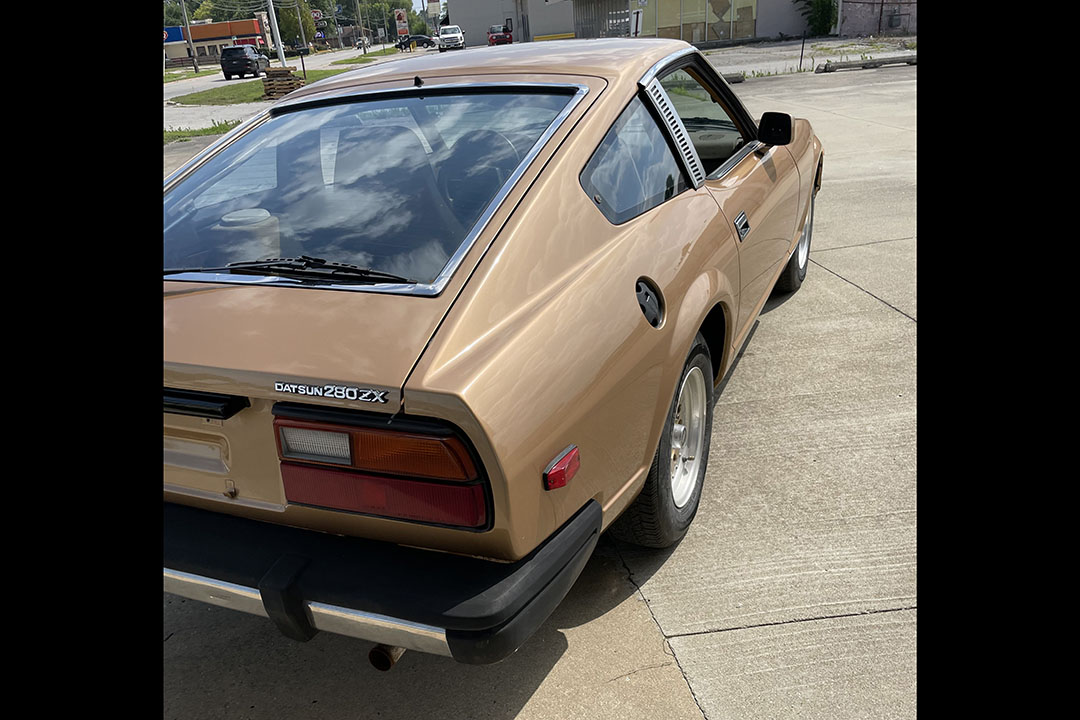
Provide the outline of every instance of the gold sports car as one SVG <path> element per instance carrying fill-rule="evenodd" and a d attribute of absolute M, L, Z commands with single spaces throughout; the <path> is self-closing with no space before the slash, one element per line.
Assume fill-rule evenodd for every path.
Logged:
<path fill-rule="evenodd" d="M 234 130 L 165 180 L 164 188 L 164 589 L 172 593 L 267 617 L 287 636 L 305 641 L 321 629 L 377 642 L 370 658 L 385 670 L 408 648 L 471 663 L 494 663 L 515 651 L 537 630 L 577 578 L 603 532 L 649 547 L 666 547 L 683 537 L 698 508 L 709 453 L 714 395 L 771 291 L 794 292 L 805 276 L 824 151 L 807 121 L 767 112 L 756 122 L 709 63 L 687 43 L 662 39 L 611 39 L 522 44 L 405 59 L 347 73 L 296 91 Z"/>

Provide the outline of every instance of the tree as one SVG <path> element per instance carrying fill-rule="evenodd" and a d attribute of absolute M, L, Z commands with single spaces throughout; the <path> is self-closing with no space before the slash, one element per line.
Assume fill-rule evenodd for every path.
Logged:
<path fill-rule="evenodd" d="M 183 13 L 178 0 L 169 0 L 164 3 L 164 27 L 184 25 Z M 186 4 L 189 20 L 193 18 L 194 13 L 198 11 L 202 2 L 201 0 L 187 0 Z"/>
<path fill-rule="evenodd" d="M 299 42 L 301 37 L 300 28 L 298 22 L 296 6 L 279 8 L 275 4 L 282 43 L 287 45 Z M 298 0 L 300 17 L 303 24 L 304 37 L 310 43 L 313 39 L 316 31 L 312 17 L 310 7 L 305 0 Z"/>
<path fill-rule="evenodd" d="M 793 4 L 801 8 L 800 12 L 807 20 L 810 34 L 814 36 L 827 36 L 837 19 L 837 0 L 792 0 Z"/>
<path fill-rule="evenodd" d="M 254 16 L 254 10 L 239 10 L 235 0 L 204 0 L 194 15 L 188 15 L 193 20 L 202 20 L 207 19 L 217 22 L 246 19 Z"/>

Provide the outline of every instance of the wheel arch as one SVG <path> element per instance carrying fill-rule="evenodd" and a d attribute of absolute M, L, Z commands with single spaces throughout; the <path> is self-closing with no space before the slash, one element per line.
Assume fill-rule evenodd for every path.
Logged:
<path fill-rule="evenodd" d="M 713 371 L 713 385 L 718 384 L 728 360 L 728 329 L 731 325 L 729 321 L 729 309 L 724 302 L 718 301 L 712 307 L 702 321 L 698 332 L 703 336 L 709 349 Z"/>

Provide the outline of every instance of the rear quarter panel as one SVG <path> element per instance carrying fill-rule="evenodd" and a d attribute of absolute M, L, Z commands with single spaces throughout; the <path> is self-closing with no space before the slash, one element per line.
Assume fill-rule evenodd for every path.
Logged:
<path fill-rule="evenodd" d="M 505 531 L 507 558 L 522 557 L 591 498 L 604 507 L 604 528 L 630 503 L 643 483 L 692 340 L 706 314 L 718 302 L 735 303 L 730 276 L 738 270 L 732 232 L 706 189 L 689 190 L 618 227 L 610 224 L 581 187 L 577 177 L 625 102 L 613 101 L 560 149 L 489 249 L 404 387 L 405 412 L 445 416 L 468 431 L 478 446 L 492 481 L 496 529 Z M 542 488 L 542 471 L 570 443 L 579 446 L 582 468 L 566 487 L 548 492 Z M 637 278 L 650 277 L 665 295 L 666 319 L 658 330 L 645 321 L 634 294 Z"/>

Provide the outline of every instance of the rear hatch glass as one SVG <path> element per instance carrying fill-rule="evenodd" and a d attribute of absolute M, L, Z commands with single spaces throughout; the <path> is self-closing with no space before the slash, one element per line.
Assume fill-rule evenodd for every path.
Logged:
<path fill-rule="evenodd" d="M 244 48 L 226 48 L 222 50 L 221 55 L 222 60 L 239 59 L 246 57 L 246 53 Z"/>
<path fill-rule="evenodd" d="M 211 158 L 169 190 L 164 199 L 164 268 L 189 271 L 167 275 L 168 279 L 207 280 L 197 274 L 236 262 L 305 256 L 401 276 L 407 283 L 428 284 L 453 271 L 452 262 L 473 228 L 546 129 L 570 101 L 570 92 L 497 91 L 450 94 L 429 91 L 423 98 L 410 92 L 373 100 L 291 110 L 269 119 Z M 325 283 L 325 278 L 276 275 L 276 280 L 288 284 Z M 235 276 L 237 282 L 252 281 L 249 273 Z M 364 283 L 359 276 L 339 281 Z M 216 281 L 233 281 L 217 273 Z"/>

